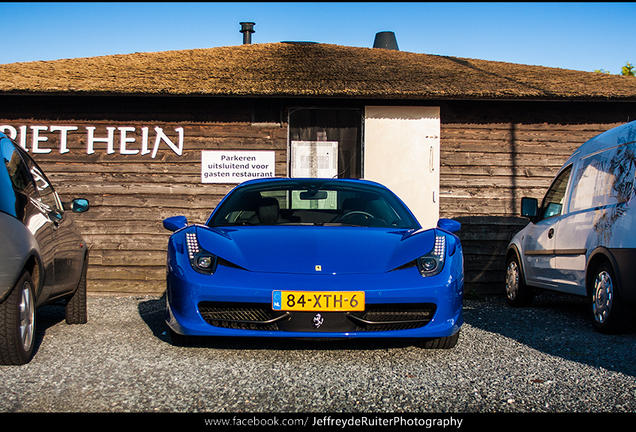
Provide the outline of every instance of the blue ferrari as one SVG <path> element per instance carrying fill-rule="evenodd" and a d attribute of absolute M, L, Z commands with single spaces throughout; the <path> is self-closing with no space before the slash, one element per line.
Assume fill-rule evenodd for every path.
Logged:
<path fill-rule="evenodd" d="M 403 202 L 386 187 L 370 181 L 349 179 L 307 179 L 271 178 L 248 181 L 237 186 L 223 198 L 204 225 L 189 225 L 185 216 L 176 216 L 164 220 L 163 226 L 171 232 L 167 253 L 166 322 L 174 345 L 187 345 L 203 336 L 325 338 L 409 338 L 426 348 L 453 348 L 457 342 L 463 319 L 462 311 L 464 275 L 462 246 L 455 233 L 461 224 L 449 219 L 440 219 L 436 229 L 423 229 Z"/>

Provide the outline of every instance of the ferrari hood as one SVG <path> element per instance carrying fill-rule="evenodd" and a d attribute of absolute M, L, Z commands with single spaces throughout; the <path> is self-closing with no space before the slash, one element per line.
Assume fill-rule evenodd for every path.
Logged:
<path fill-rule="evenodd" d="M 245 227 L 217 228 L 197 227 L 197 234 L 201 247 L 219 257 L 247 270 L 257 272 L 309 274 L 320 272 L 325 274 L 384 273 L 405 264 L 430 251 L 433 247 L 435 234 L 434 230 L 415 231 L 411 230 L 354 227 L 298 226 L 247 226 Z"/>

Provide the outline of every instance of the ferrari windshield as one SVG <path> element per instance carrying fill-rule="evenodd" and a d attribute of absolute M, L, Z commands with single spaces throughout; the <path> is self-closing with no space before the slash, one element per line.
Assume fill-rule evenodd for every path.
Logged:
<path fill-rule="evenodd" d="M 341 225 L 373 227 L 387 227 L 417 229 L 419 225 L 412 215 L 395 195 L 386 188 L 371 183 L 343 180 L 310 180 L 283 179 L 252 183 L 240 186 L 232 191 L 213 213 L 208 221 L 207 226 L 250 225 Z"/>

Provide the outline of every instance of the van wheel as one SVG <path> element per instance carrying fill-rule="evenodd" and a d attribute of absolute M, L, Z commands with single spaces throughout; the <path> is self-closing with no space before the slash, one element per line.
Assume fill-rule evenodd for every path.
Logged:
<path fill-rule="evenodd" d="M 593 274 L 592 285 L 590 292 L 590 308 L 594 326 L 600 333 L 615 334 L 619 334 L 624 332 L 632 323 L 632 317 L 627 308 L 620 298 L 620 293 L 618 283 L 613 268 L 607 263 L 602 263 Z"/>
<path fill-rule="evenodd" d="M 35 314 L 34 285 L 29 273 L 24 272 L 18 282 L 9 295 L 0 305 L 0 364 L 9 365 L 21 365 L 30 362 L 35 343 Z"/>
<path fill-rule="evenodd" d="M 505 283 L 507 302 L 512 306 L 528 306 L 532 301 L 534 297 L 534 290 L 526 285 L 523 280 L 522 270 L 518 258 L 516 254 L 512 254 L 507 260 L 506 265 L 506 278 Z"/>

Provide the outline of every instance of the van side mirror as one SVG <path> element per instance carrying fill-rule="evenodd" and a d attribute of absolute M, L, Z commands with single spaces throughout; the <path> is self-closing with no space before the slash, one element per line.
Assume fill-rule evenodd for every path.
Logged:
<path fill-rule="evenodd" d="M 524 197 L 521 201 L 521 215 L 528 218 L 533 219 L 537 218 L 538 214 L 538 201 L 536 198 L 532 198 Z"/>

